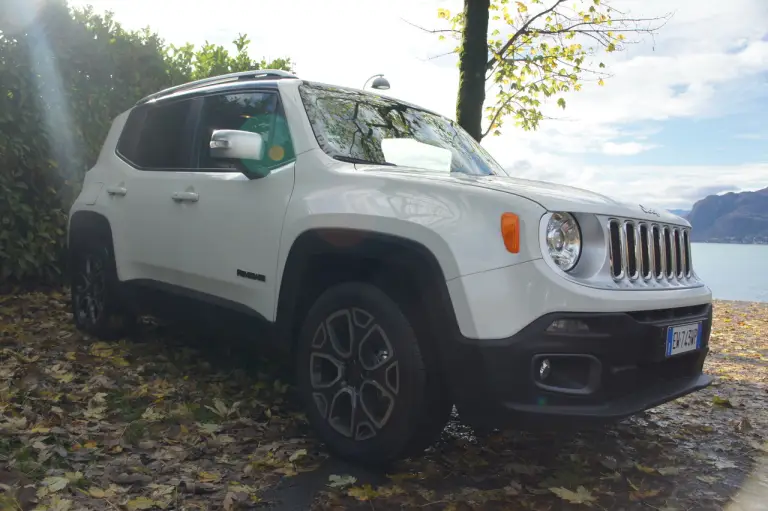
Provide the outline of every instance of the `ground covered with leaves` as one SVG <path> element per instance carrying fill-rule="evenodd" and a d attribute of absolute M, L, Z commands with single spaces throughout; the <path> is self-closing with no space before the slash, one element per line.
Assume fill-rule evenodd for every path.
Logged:
<path fill-rule="evenodd" d="M 281 368 L 265 363 L 251 344 L 147 322 L 136 337 L 108 344 L 87 338 L 73 329 L 66 293 L 50 291 L 0 296 L 0 510 L 161 509 L 520 509 L 724 509 L 731 510 L 768 509 L 768 304 L 719 302 L 706 372 L 718 376 L 713 387 L 596 431 L 566 434 L 505 431 L 478 438 L 456 419 L 449 424 L 440 441 L 420 458 L 401 462 L 384 472 L 373 472 L 330 458 L 314 438 L 294 400 Z"/>

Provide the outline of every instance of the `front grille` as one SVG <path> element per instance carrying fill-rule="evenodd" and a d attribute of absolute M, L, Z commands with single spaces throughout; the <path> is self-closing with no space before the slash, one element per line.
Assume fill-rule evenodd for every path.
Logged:
<path fill-rule="evenodd" d="M 627 280 L 631 282 L 644 281 L 652 281 L 683 282 L 692 277 L 690 237 L 689 229 L 683 227 L 629 220 L 610 219 L 608 227 L 610 265 L 613 279 L 617 281 Z"/>

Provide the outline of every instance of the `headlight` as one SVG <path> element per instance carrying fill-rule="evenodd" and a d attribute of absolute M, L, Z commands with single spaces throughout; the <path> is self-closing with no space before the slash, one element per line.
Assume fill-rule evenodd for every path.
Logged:
<path fill-rule="evenodd" d="M 548 223 L 546 231 L 546 239 L 549 256 L 556 265 L 562 270 L 567 272 L 574 268 L 579 259 L 581 251 L 581 238 L 580 229 L 578 223 L 574 217 L 568 213 L 553 213 Z"/>

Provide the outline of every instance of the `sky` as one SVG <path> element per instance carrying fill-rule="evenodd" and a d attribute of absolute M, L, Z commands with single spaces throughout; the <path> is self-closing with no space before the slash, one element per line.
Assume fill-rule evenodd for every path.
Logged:
<path fill-rule="evenodd" d="M 602 87 L 589 81 L 581 91 L 567 94 L 565 111 L 547 103 L 543 111 L 555 118 L 543 121 L 537 131 L 523 131 L 509 122 L 502 128 L 502 136 L 487 136 L 482 143 L 513 176 L 571 185 L 653 207 L 689 209 L 695 201 L 709 194 L 768 188 L 768 0 L 612 0 L 612 5 L 632 16 L 651 17 L 673 14 L 661 31 L 603 59 L 611 76 Z M 70 5 L 91 5 L 98 11 L 111 10 L 126 28 L 150 27 L 171 44 L 212 42 L 230 47 L 239 32 L 250 35 L 252 58 L 290 56 L 300 78 L 359 88 L 373 74 L 384 73 L 392 85 L 385 94 L 415 103 L 454 119 L 458 80 L 457 55 L 448 53 L 457 45 L 411 25 L 432 29 L 448 28 L 437 16 L 437 8 L 461 11 L 462 0 L 222 0 L 198 4 L 185 0 L 70 0 Z"/>

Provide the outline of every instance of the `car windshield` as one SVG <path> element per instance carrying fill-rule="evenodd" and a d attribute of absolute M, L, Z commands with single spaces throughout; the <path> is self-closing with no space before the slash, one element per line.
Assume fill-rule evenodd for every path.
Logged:
<path fill-rule="evenodd" d="M 454 122 L 446 118 L 388 98 L 358 91 L 324 85 L 304 83 L 300 88 L 300 94 L 315 135 L 321 148 L 332 157 L 345 161 L 412 167 L 431 171 L 480 175 L 507 175 L 500 165 L 470 136 Z"/>

